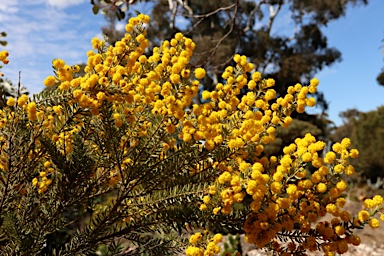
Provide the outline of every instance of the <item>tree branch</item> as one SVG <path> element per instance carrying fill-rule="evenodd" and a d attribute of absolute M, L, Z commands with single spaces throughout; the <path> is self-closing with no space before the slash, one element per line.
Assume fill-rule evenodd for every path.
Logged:
<path fill-rule="evenodd" d="M 269 22 L 268 20 L 267 31 L 269 35 L 271 30 L 271 29 L 276 16 L 281 9 L 282 4 L 280 2 L 275 10 L 272 4 L 271 4 L 269 8 L 270 13 Z"/>

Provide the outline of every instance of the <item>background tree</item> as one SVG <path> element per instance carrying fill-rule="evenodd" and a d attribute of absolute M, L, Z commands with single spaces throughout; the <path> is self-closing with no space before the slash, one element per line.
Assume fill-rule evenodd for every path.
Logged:
<path fill-rule="evenodd" d="M 383 171 L 384 169 L 384 116 L 384 106 L 381 106 L 377 110 L 364 113 L 355 109 L 351 109 L 341 113 L 340 115 L 343 119 L 343 125 L 336 129 L 332 136 L 332 141 L 338 141 L 346 137 L 350 137 L 354 147 L 358 148 L 360 153 L 358 161 L 353 161 L 357 171 L 360 172 L 363 177 L 374 181 L 379 177 L 384 177 Z"/>
<path fill-rule="evenodd" d="M 355 123 L 358 119 L 359 117 L 362 113 L 356 109 L 352 108 L 354 109 L 349 109 L 345 111 L 340 113 L 339 116 L 342 120 L 343 124 L 333 131 L 331 138 L 332 141 L 338 141 L 346 137 L 351 137 L 355 128 Z"/>
<path fill-rule="evenodd" d="M 384 86 L 384 68 L 377 77 L 377 80 L 379 84 Z"/>

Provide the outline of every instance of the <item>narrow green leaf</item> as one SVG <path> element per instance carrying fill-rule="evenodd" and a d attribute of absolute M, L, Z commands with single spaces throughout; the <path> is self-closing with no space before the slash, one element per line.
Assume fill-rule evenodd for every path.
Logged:
<path fill-rule="evenodd" d="M 92 9 L 92 10 L 95 15 L 98 14 L 100 8 L 96 5 L 94 5 Z"/>
<path fill-rule="evenodd" d="M 119 21 L 124 19 L 125 17 L 125 13 L 120 10 L 120 8 L 118 8 L 116 14 Z"/>

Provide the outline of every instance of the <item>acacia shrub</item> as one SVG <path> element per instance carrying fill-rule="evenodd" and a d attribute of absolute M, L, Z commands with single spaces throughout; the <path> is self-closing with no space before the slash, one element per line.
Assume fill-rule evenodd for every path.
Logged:
<path fill-rule="evenodd" d="M 43 92 L 30 98 L 25 94 L 3 99 L 7 105 L 0 113 L 0 140 L 1 144 L 0 165 L 0 186 L 1 250 L 7 255 L 30 254 L 86 255 L 96 252 L 101 245 L 109 256 L 118 253 L 164 255 L 178 252 L 187 246 L 189 238 L 183 235 L 184 223 L 193 230 L 206 229 L 190 236 L 186 255 L 213 255 L 219 253 L 220 234 L 210 235 L 209 231 L 221 226 L 233 233 L 244 232 L 246 241 L 284 255 L 299 255 L 307 251 L 322 250 L 327 253 L 345 253 L 349 244 L 358 245 L 361 241 L 352 231 L 368 224 L 375 229 L 380 225 L 375 216 L 382 208 L 383 198 L 379 196 L 366 200 L 362 211 L 354 217 L 341 209 L 347 200 L 341 196 L 347 187 L 342 175 L 353 175 L 354 169 L 348 159 L 358 157 L 358 151 L 350 148 L 350 140 L 345 138 L 322 157 L 321 152 L 326 144 L 309 133 L 285 148 L 282 156 L 261 157 L 265 146 L 274 141 L 277 126 L 287 127 L 292 123 L 291 112 L 304 112 L 306 106 L 313 107 L 317 101 L 309 96 L 317 91 L 318 79 L 312 79 L 308 86 L 297 85 L 289 87 L 285 96 L 277 98 L 273 79 L 263 79 L 245 56 L 234 55 L 235 66 L 226 68 L 222 75 L 226 82 L 217 84 L 214 91 L 201 93 L 206 103 L 199 105 L 193 103 L 206 72 L 203 68 L 190 68 L 188 64 L 196 44 L 178 32 L 171 41 L 164 41 L 160 47 L 155 47 L 151 56 L 143 55 L 149 43 L 145 36 L 145 24 L 149 22 L 149 17 L 141 14 L 127 23 L 125 37 L 111 46 L 96 38 L 91 41 L 93 49 L 87 53 L 88 60 L 84 76 L 78 76 L 79 66 L 70 66 L 60 59 L 53 60 L 54 76 L 46 77 L 44 84 L 49 87 L 57 84 L 57 89 Z M 316 222 L 327 213 L 334 215 L 331 222 Z M 305 169 L 309 163 L 317 170 L 310 175 Z M 7 61 L 8 52 L 4 51 L 0 53 L 0 61 Z M 247 94 L 238 99 L 242 89 L 248 89 Z M 57 239 L 69 229 L 66 239 Z M 244 207 L 233 207 L 241 202 Z M 280 241 L 290 241 L 286 246 Z"/>

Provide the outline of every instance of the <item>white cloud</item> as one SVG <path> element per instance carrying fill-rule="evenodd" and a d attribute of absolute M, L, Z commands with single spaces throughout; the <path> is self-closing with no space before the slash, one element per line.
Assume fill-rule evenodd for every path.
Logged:
<path fill-rule="evenodd" d="M 3 23 L 8 21 L 7 17 L 9 16 L 7 15 L 12 15 L 18 12 L 19 10 L 17 1 L 3 1 L 5 2 L 0 2 L 0 22 Z M 0 32 L 2 32 L 4 31 L 3 27 Z"/>
<path fill-rule="evenodd" d="M 26 0 L 23 4 L 23 8 L 17 9 L 18 4 L 17 1 L 10 1 L 0 4 L 0 20 L 1 26 L 0 30 L 7 32 L 7 38 L 8 44 L 5 48 L 10 52 L 9 58 L 10 62 L 8 65 L 4 65 L 2 71 L 13 83 L 17 83 L 18 79 L 18 72 L 21 71 L 21 81 L 31 93 L 39 93 L 43 87 L 42 82 L 46 76 L 53 74 L 51 63 L 52 59 L 57 58 L 61 58 L 69 64 L 76 64 L 86 62 L 86 52 L 91 49 L 91 39 L 98 33 L 100 33 L 102 24 L 105 21 L 101 15 L 93 15 L 91 9 L 90 3 L 79 0 L 75 3 L 85 2 L 82 5 L 70 10 L 66 9 L 53 7 L 49 5 L 47 0 Z M 67 7 L 70 5 L 72 1 L 65 1 Z M 62 1 L 55 1 L 57 6 Z M 4 49 L 0 45 L 0 50 Z M 13 10 L 11 13 L 9 7 Z"/>
<path fill-rule="evenodd" d="M 19 10 L 18 6 L 17 1 L 8 1 L 6 2 L 0 3 L 0 12 L 15 13 Z"/>
<path fill-rule="evenodd" d="M 64 9 L 65 8 L 75 5 L 83 4 L 82 3 L 86 0 L 48 0 L 48 4 L 51 6 Z"/>
<path fill-rule="evenodd" d="M 120 22 L 116 24 L 115 27 L 117 30 L 121 31 L 125 29 L 125 27 L 126 23 Z"/>

